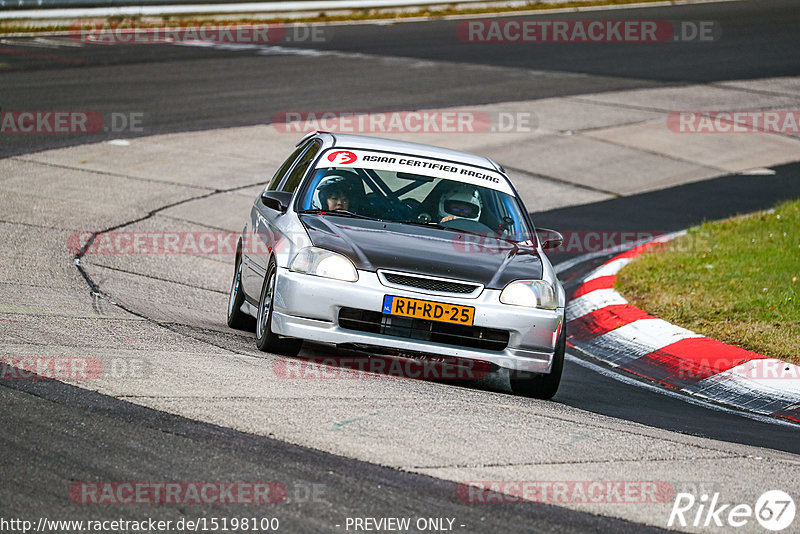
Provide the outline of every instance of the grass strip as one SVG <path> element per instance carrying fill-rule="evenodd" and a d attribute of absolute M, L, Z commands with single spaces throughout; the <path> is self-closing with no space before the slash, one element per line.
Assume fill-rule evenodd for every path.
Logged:
<path fill-rule="evenodd" d="M 800 290 L 800 201 L 790 201 L 778 205 L 772 209 L 717 222 L 709 222 L 690 229 L 686 235 L 652 249 L 636 258 L 620 272 L 615 287 L 632 304 L 662 319 L 715 339 L 772 357 L 800 364 L 800 307 L 798 301 Z"/>

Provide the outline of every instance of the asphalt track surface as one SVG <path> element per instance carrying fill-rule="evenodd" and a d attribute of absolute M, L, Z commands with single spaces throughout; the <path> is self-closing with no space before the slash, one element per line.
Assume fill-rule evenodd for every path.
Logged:
<path fill-rule="evenodd" d="M 511 43 L 464 44 L 456 36 L 457 20 L 384 25 L 368 24 L 324 27 L 321 42 L 278 43 L 285 47 L 333 51 L 342 54 L 368 54 L 383 58 L 414 58 L 447 62 L 428 69 L 365 58 L 354 61 L 346 56 L 260 56 L 258 50 L 232 50 L 153 44 L 46 48 L 0 45 L 0 61 L 6 64 L 0 72 L 0 108 L 8 110 L 95 110 L 108 117 L 110 113 L 144 113 L 145 130 L 139 134 L 103 132 L 87 136 L 18 135 L 0 143 L 0 156 L 120 137 L 267 123 L 285 110 L 388 110 L 431 109 L 670 85 L 795 75 L 800 71 L 799 2 L 774 0 L 769 2 L 733 2 L 553 15 L 546 18 L 561 20 L 579 18 L 692 21 L 714 21 L 722 28 L 724 39 L 712 42 L 515 44 Z"/>
<path fill-rule="evenodd" d="M 0 415 L 3 426 L 22 430 L 3 437 L 0 464 L 6 482 L 2 508 L 18 517 L 31 518 L 46 517 L 64 519 L 143 519 L 142 510 L 123 505 L 77 508 L 63 497 L 64 480 L 239 480 L 282 481 L 286 489 L 286 501 L 272 508 L 237 505 L 163 507 L 149 515 L 164 520 L 204 517 L 279 517 L 281 532 L 320 532 L 343 531 L 344 517 L 457 517 L 456 530 L 463 532 L 658 532 L 662 530 L 549 505 L 518 503 L 486 506 L 465 504 L 455 499 L 457 484 L 422 475 L 411 474 L 175 416 L 123 402 L 54 381 L 18 381 L 10 387 L 0 387 L 4 409 Z"/>
<path fill-rule="evenodd" d="M 251 52 L 162 45 L 59 48 L 48 50 L 8 47 L 0 49 L 0 59 L 10 66 L 0 77 L 0 105 L 5 109 L 95 109 L 102 112 L 143 111 L 148 120 L 145 135 L 269 122 L 276 113 L 288 109 L 407 109 L 474 104 L 631 88 L 799 74 L 798 42 L 799 2 L 742 2 L 592 13 L 591 17 L 714 20 L 723 26 L 726 38 L 718 43 L 637 45 L 537 45 L 536 49 L 505 45 L 469 46 L 454 40 L 455 21 L 337 27 L 330 42 L 313 44 L 313 48 L 453 62 L 438 73 L 409 74 L 365 58 L 362 71 L 335 54 L 310 58 L 311 67 L 299 56 L 257 56 Z M 1 471 L 16 490 L 4 492 L 3 506 L 19 515 L 77 517 L 47 480 L 139 479 L 190 480 L 237 479 L 277 479 L 324 485 L 327 504 L 301 501 L 279 513 L 288 531 L 330 531 L 331 523 L 345 516 L 454 515 L 472 531 L 646 531 L 644 526 L 545 505 L 493 507 L 491 512 L 455 502 L 453 483 L 384 468 L 157 412 L 55 382 L 2 381 L 2 427 L 20 429 L 20 433 L 2 433 Z M 534 214 L 537 224 L 560 229 L 677 230 L 698 222 L 771 206 L 780 199 L 800 197 L 800 165 L 784 165 L 772 176 L 733 176 L 599 203 Z M 733 442 L 800 453 L 799 431 L 697 406 L 607 378 L 581 366 L 567 364 L 556 402 L 661 428 Z M 4 136 L 0 157 L 130 135 L 102 131 L 96 135 L 65 138 L 41 136 Z M 87 517 L 126 517 L 130 510 L 105 508 L 85 512 Z M 553 70 L 544 77 L 521 77 L 514 68 Z M 565 273 L 567 285 L 592 265 Z M 215 515 L 234 515 L 248 510 L 215 508 Z M 174 513 L 201 514 L 208 510 L 189 507 Z M 486 82 L 474 83 L 475 72 L 484 72 Z"/>

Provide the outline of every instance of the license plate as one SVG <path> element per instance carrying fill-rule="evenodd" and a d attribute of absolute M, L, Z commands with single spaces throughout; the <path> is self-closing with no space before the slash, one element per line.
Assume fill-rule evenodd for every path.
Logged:
<path fill-rule="evenodd" d="M 455 305 L 417 299 L 386 295 L 383 302 L 383 313 L 400 316 L 417 318 L 462 325 L 473 325 L 475 307 Z"/>

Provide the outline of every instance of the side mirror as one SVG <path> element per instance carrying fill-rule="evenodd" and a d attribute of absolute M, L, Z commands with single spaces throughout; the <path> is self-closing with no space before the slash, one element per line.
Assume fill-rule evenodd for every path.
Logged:
<path fill-rule="evenodd" d="M 261 201 L 264 206 L 273 210 L 278 211 L 282 214 L 286 212 L 291 201 L 292 196 L 292 192 L 276 191 L 264 191 L 261 195 Z"/>
<path fill-rule="evenodd" d="M 562 234 L 554 230 L 545 228 L 538 228 L 537 233 L 541 243 L 542 249 L 546 250 L 559 247 L 563 242 L 564 239 Z M 545 233 L 545 237 L 541 236 Z"/>

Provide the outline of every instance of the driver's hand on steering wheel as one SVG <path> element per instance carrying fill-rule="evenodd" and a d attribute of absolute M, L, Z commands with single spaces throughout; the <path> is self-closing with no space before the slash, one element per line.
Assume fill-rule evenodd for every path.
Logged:
<path fill-rule="evenodd" d="M 450 215 L 441 219 L 440 223 L 443 223 L 448 221 L 453 220 L 458 218 L 458 216 L 454 215 Z"/>

